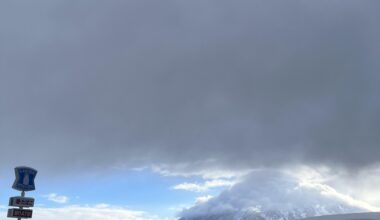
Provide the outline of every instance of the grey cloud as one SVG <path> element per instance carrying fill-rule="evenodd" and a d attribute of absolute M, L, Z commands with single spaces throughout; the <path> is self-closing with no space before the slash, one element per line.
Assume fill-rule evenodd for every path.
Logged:
<path fill-rule="evenodd" d="M 101 167 L 122 163 L 133 165 L 147 163 L 188 163 L 209 160 L 227 167 L 275 166 L 290 163 L 329 163 L 352 167 L 360 167 L 378 162 L 380 153 L 378 149 L 380 128 L 379 103 L 379 27 L 378 2 L 372 1 L 265 2 L 261 1 L 169 1 L 161 2 L 137 1 L 66 1 L 0 2 L 0 128 L 1 164 L 24 163 L 50 168 Z M 17 155 L 19 161 L 10 160 L 9 155 Z"/>

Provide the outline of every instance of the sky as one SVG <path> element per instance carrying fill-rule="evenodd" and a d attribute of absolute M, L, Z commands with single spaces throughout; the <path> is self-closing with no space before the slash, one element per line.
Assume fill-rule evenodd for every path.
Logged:
<path fill-rule="evenodd" d="M 14 166 L 25 165 L 38 169 L 36 191 L 29 194 L 36 198 L 35 219 L 46 219 L 56 216 L 63 219 L 81 219 L 86 215 L 90 219 L 172 219 L 206 206 L 247 191 L 246 185 L 260 178 L 266 179 L 278 172 L 273 179 L 286 189 L 288 181 L 283 177 L 336 199 L 372 211 L 380 210 L 379 169 L 380 119 L 380 73 L 379 1 L 330 0 L 312 1 L 186 1 L 56 0 L 38 0 L 34 1 L 6 0 L 0 3 L 0 214 L 6 211 L 8 197 L 20 193 L 11 189 Z M 252 205 L 228 199 L 234 205 Z"/>

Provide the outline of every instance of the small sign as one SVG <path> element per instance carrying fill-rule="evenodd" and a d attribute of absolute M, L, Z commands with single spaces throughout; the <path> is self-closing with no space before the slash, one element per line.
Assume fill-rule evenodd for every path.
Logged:
<path fill-rule="evenodd" d="M 33 211 L 28 209 L 8 209 L 8 213 L 7 217 L 14 218 L 32 218 L 32 215 Z"/>
<path fill-rule="evenodd" d="M 37 172 L 35 169 L 27 167 L 16 167 L 15 170 L 16 179 L 12 187 L 14 189 L 21 191 L 31 191 L 35 190 L 35 185 L 34 180 L 36 176 Z"/>
<path fill-rule="evenodd" d="M 33 207 L 34 205 L 34 198 L 24 197 L 11 197 L 9 200 L 9 206 L 20 207 Z"/>

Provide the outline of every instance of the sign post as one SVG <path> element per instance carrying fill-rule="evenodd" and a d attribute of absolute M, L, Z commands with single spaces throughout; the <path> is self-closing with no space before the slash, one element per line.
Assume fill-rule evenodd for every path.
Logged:
<path fill-rule="evenodd" d="M 23 209 L 25 208 L 29 208 L 34 206 L 34 198 L 25 197 L 25 191 L 31 191 L 35 190 L 35 185 L 34 180 L 38 171 L 29 167 L 21 166 L 23 167 L 15 167 L 15 174 L 16 178 L 13 184 L 12 188 L 16 190 L 21 191 L 21 196 L 15 197 L 11 197 L 9 201 L 9 206 L 17 207 L 19 208 L 14 208 L 8 209 L 8 213 L 7 217 L 12 218 L 16 218 L 20 220 L 24 218 L 32 218 L 33 213 L 32 209 Z"/>

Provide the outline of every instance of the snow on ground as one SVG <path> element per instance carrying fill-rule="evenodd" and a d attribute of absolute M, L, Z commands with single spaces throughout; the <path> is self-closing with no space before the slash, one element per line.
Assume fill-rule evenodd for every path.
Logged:
<path fill-rule="evenodd" d="M 315 217 L 304 219 L 305 220 L 380 220 L 380 212 L 373 212 L 369 213 L 359 213 L 349 214 L 331 215 L 327 216 Z"/>

